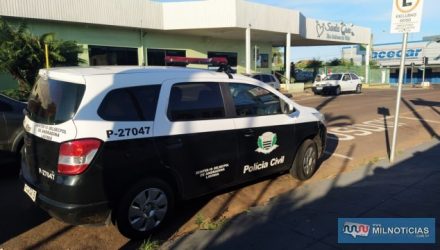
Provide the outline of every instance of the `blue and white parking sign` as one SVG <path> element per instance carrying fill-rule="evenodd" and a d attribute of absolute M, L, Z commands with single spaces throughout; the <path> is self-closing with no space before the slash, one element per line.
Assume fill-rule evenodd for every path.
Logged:
<path fill-rule="evenodd" d="M 435 243 L 435 218 L 338 218 L 338 243 L 410 243 L 433 244 Z"/>

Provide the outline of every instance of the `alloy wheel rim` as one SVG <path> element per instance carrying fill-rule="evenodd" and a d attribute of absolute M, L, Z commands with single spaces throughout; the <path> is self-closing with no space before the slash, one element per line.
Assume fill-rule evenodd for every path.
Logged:
<path fill-rule="evenodd" d="M 144 232 L 152 229 L 158 226 L 163 220 L 166 214 L 168 206 L 168 201 L 166 195 L 162 190 L 155 188 L 150 188 L 144 190 L 137 195 L 133 200 L 130 205 L 128 213 L 128 217 L 130 225 L 136 230 Z"/>
<path fill-rule="evenodd" d="M 311 174 L 313 170 L 316 163 L 316 153 L 313 147 L 310 147 L 306 150 L 303 162 L 303 166 L 304 172 L 306 175 L 307 176 Z"/>

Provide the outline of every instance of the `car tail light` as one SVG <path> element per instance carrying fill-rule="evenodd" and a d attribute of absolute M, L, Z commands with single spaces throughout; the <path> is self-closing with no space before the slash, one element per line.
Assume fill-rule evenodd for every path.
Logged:
<path fill-rule="evenodd" d="M 96 139 L 85 139 L 81 140 L 77 140 L 63 143 L 60 147 L 58 163 L 58 173 L 66 175 L 77 175 L 82 173 L 86 170 L 96 154 L 101 144 L 101 141 Z"/>

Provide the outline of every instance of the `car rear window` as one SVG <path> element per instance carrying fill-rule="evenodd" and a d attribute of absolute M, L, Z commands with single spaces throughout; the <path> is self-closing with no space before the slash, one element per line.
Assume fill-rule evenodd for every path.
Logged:
<path fill-rule="evenodd" d="M 75 114 L 83 97 L 85 90 L 85 85 L 77 84 L 61 81 L 43 78 L 44 77 L 39 77 L 30 94 L 27 107 L 28 117 L 35 122 L 44 124 L 53 125 L 59 124 L 70 120 Z"/>
<path fill-rule="evenodd" d="M 132 87 L 126 88 L 116 89 L 109 92 L 104 99 L 98 110 L 98 115 L 105 120 L 110 121 L 153 121 L 155 117 L 159 93 L 160 91 L 160 85 L 151 85 L 149 86 Z"/>

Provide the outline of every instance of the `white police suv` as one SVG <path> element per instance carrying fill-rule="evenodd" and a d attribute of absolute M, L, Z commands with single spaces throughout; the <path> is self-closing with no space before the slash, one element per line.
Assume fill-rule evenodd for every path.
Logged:
<path fill-rule="evenodd" d="M 28 102 L 24 124 L 26 132 L 23 153 L 21 177 L 24 181 L 24 190 L 32 200 L 54 217 L 71 224 L 89 224 L 110 222 L 110 217 L 123 235 L 132 238 L 142 238 L 161 227 L 169 217 L 177 200 L 194 198 L 276 173 L 288 170 L 299 179 L 309 179 L 317 168 L 317 163 L 325 147 L 326 131 L 322 115 L 314 109 L 300 106 L 266 84 L 248 77 L 208 71 L 182 68 L 152 67 L 82 67 L 41 70 Z"/>

